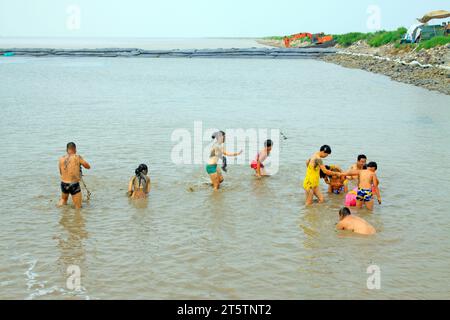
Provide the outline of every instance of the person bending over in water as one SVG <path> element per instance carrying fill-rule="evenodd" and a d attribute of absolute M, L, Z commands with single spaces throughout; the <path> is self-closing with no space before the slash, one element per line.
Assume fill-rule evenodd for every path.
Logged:
<path fill-rule="evenodd" d="M 223 163 L 222 169 L 226 172 L 226 158 L 223 156 L 236 156 L 241 155 L 242 151 L 235 153 L 230 153 L 226 151 L 224 146 L 225 140 L 225 132 L 219 131 L 212 135 L 212 139 L 214 139 L 217 141 L 212 146 L 208 162 L 206 166 L 206 170 L 210 177 L 214 190 L 218 190 L 220 185 L 224 180 L 221 171 L 218 167 L 218 162 L 220 158 Z"/>
<path fill-rule="evenodd" d="M 303 187 L 305 191 L 306 198 L 305 203 L 308 206 L 313 203 L 313 196 L 317 197 L 320 203 L 324 202 L 324 198 L 319 188 L 320 174 L 321 169 L 327 176 L 339 176 L 339 172 L 334 172 L 326 168 L 324 164 L 322 159 L 327 157 L 331 152 L 331 148 L 327 145 L 323 145 L 320 149 L 320 151 L 313 154 L 306 162 L 307 169 L 305 177 L 303 183 Z"/>
<path fill-rule="evenodd" d="M 358 177 L 358 189 L 356 198 L 357 202 L 356 204 L 357 208 L 361 208 L 364 203 L 368 210 L 373 210 L 374 203 L 373 198 L 373 190 L 377 197 L 379 205 L 381 202 L 381 197 L 378 186 L 378 179 L 376 174 L 377 166 L 376 162 L 369 162 L 366 169 L 358 170 L 350 170 L 340 174 L 343 176 L 354 176 Z"/>
<path fill-rule="evenodd" d="M 336 176 L 330 176 L 330 177 L 325 175 L 321 169 L 320 175 L 328 185 L 328 193 L 332 193 L 336 194 L 347 193 L 348 191 L 348 182 L 346 178 L 347 177 L 341 176 L 342 177 Z M 340 173 L 343 171 L 342 170 L 339 166 L 335 165 L 330 165 L 332 166 L 325 166 L 327 169 L 332 171 L 333 172 Z"/>
<path fill-rule="evenodd" d="M 82 207 L 82 196 L 80 184 L 81 176 L 81 166 L 87 169 L 91 168 L 88 162 L 85 161 L 81 156 L 76 154 L 76 146 L 74 142 L 69 142 L 66 148 L 67 154 L 59 159 L 59 169 L 61 180 L 61 198 L 58 205 L 61 206 L 66 205 L 70 194 L 71 195 L 74 206 L 78 209 Z"/>
<path fill-rule="evenodd" d="M 251 168 L 255 170 L 255 173 L 258 178 L 262 176 L 268 176 L 267 172 L 265 171 L 263 162 L 265 161 L 270 154 L 273 145 L 273 141 L 269 139 L 265 141 L 264 145 L 264 149 L 263 149 L 257 154 L 256 159 L 251 162 Z"/>
<path fill-rule="evenodd" d="M 138 199 L 145 198 L 150 191 L 151 185 L 150 177 L 146 174 L 148 174 L 148 167 L 144 164 L 140 164 L 138 168 L 135 171 L 135 175 L 130 180 L 128 188 L 128 196 L 134 199 Z"/>
<path fill-rule="evenodd" d="M 352 165 L 349 169 L 350 170 L 363 170 L 366 165 L 367 159 L 366 155 L 363 154 L 359 154 L 357 158 L 357 162 Z M 352 176 L 347 177 L 348 180 L 352 180 L 355 178 Z"/>
<path fill-rule="evenodd" d="M 372 235 L 376 233 L 376 229 L 363 219 L 352 215 L 350 209 L 346 207 L 339 210 L 339 217 L 340 221 L 337 223 L 336 228 L 338 230 L 347 230 L 356 233 L 364 235 Z"/>

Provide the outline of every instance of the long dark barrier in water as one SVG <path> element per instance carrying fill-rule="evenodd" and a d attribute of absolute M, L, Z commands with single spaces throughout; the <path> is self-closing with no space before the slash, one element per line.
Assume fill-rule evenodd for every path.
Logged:
<path fill-rule="evenodd" d="M 331 48 L 240 48 L 218 49 L 191 49 L 183 50 L 179 49 L 169 50 L 146 50 L 134 48 L 74 49 L 27 48 L 14 48 L 0 49 L 0 56 L 8 57 L 15 56 L 52 57 L 131 57 L 154 58 L 175 58 L 179 57 L 190 58 L 255 58 L 284 59 L 313 58 L 325 55 L 334 54 L 338 51 Z"/>

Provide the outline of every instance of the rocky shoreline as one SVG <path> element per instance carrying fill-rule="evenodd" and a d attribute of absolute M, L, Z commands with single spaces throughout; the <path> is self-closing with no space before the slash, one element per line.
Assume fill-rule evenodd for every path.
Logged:
<path fill-rule="evenodd" d="M 396 81 L 410 84 L 446 94 L 450 96 L 450 45 L 437 47 L 430 49 L 423 49 L 419 51 L 406 47 L 404 48 L 397 48 L 393 45 L 385 45 L 377 48 L 371 47 L 364 41 L 359 41 L 351 46 L 344 48 L 337 45 L 333 47 L 337 50 L 337 54 L 320 57 L 318 58 L 324 61 L 337 64 L 349 68 L 360 69 L 379 74 L 385 75 Z M 265 39 L 259 39 L 258 43 L 279 48 L 284 46 L 283 41 L 279 40 Z"/>
<path fill-rule="evenodd" d="M 370 47 L 363 41 L 361 41 L 347 48 L 339 48 L 337 45 L 338 53 L 332 56 L 319 58 L 322 60 L 333 63 L 349 68 L 355 68 L 365 70 L 371 72 L 385 75 L 396 81 L 410 84 L 446 94 L 450 96 L 450 45 L 442 46 L 429 49 L 416 50 L 408 47 L 402 48 L 397 48 L 393 45 L 387 45 L 376 48 Z"/>
<path fill-rule="evenodd" d="M 446 94 L 450 96 L 450 71 L 447 69 L 434 66 L 420 67 L 419 65 L 411 64 L 405 64 L 390 60 L 381 60 L 373 57 L 365 56 L 358 56 L 342 53 L 336 54 L 337 55 L 319 58 L 324 61 L 334 63 L 349 68 L 356 68 L 379 74 L 385 75 L 396 81 L 410 84 Z"/>

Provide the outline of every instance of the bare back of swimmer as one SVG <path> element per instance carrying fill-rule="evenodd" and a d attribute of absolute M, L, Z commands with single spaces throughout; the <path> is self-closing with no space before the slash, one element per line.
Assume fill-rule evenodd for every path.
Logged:
<path fill-rule="evenodd" d="M 81 188 L 79 183 L 81 178 L 81 174 L 80 165 L 87 169 L 91 168 L 88 162 L 85 161 L 81 156 L 76 154 L 76 147 L 75 143 L 71 142 L 67 144 L 67 154 L 59 159 L 59 169 L 61 181 L 61 198 L 58 204 L 60 206 L 66 205 L 68 201 L 69 196 L 71 196 L 74 204 L 75 208 L 79 209 L 82 205 L 82 197 Z"/>
<path fill-rule="evenodd" d="M 128 196 L 134 199 L 139 199 L 146 198 L 150 191 L 151 187 L 151 183 L 150 178 L 147 174 L 148 174 L 148 168 L 146 164 L 141 164 L 135 171 L 135 175 L 130 180 L 128 187 Z"/>

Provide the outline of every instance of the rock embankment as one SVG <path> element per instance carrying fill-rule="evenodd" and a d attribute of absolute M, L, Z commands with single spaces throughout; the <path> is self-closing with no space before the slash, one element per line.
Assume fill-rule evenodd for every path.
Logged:
<path fill-rule="evenodd" d="M 396 81 L 406 83 L 447 94 L 450 94 L 450 45 L 437 47 L 429 49 L 423 49 L 419 50 L 410 46 L 403 46 L 399 47 L 392 44 L 389 44 L 378 47 L 372 47 L 368 45 L 366 41 L 359 41 L 349 47 L 333 46 L 339 52 L 334 55 L 328 55 L 319 58 L 327 62 L 335 63 L 348 68 L 355 68 L 385 75 Z M 278 48 L 284 47 L 283 41 L 278 39 L 260 39 L 256 41 L 261 44 Z M 309 43 L 298 43 L 297 47 L 305 46 Z"/>
<path fill-rule="evenodd" d="M 350 68 L 356 68 L 388 76 L 393 80 L 418 86 L 450 95 L 450 45 L 426 49 L 419 50 L 408 47 L 402 48 L 397 48 L 392 45 L 388 45 L 377 48 L 370 47 L 362 41 L 347 48 L 336 48 L 339 50 L 338 54 L 327 57 L 321 57 L 322 60 L 344 66 Z"/>

